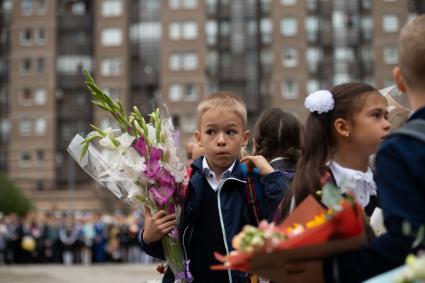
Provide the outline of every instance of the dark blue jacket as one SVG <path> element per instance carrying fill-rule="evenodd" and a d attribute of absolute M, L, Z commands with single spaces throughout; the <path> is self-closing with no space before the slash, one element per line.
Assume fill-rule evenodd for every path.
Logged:
<path fill-rule="evenodd" d="M 376 180 L 379 200 L 384 213 L 384 223 L 387 229 L 386 233 L 374 239 L 364 248 L 336 256 L 326 261 L 324 267 L 326 282 L 342 282 L 347 283 L 360 282 L 403 264 L 406 257 L 412 250 L 413 237 L 402 235 L 402 223 L 409 222 L 416 231 L 419 226 L 425 224 L 425 143 L 412 137 L 398 134 L 394 134 L 385 140 L 381 146 L 376 158 Z M 421 108 L 408 120 L 419 119 L 425 120 L 425 108 Z"/>
<path fill-rule="evenodd" d="M 246 182 L 244 179 L 240 162 L 237 160 L 230 177 L 220 183 L 217 196 L 219 212 L 221 216 L 222 230 L 223 236 L 226 240 L 225 245 L 227 252 L 233 250 L 231 243 L 232 238 L 239 232 L 243 225 L 248 224 L 252 224 L 252 218 L 250 214 L 245 192 L 246 188 Z M 185 202 L 182 223 L 180 229 L 184 246 L 188 259 L 190 259 L 191 251 L 190 235 L 197 217 L 197 213 L 201 200 L 203 189 L 210 188 L 202 170 L 202 157 L 198 157 L 192 164 L 193 173 L 189 185 L 189 194 Z M 278 170 L 261 178 L 261 181 L 264 186 L 263 192 L 263 196 L 265 207 L 262 212 L 263 217 L 271 221 L 275 209 L 288 188 L 283 173 Z M 143 250 L 148 254 L 154 257 L 160 258 L 164 258 L 160 242 L 148 244 L 141 241 Z M 231 273 L 233 283 L 241 282 L 245 282 L 245 274 L 233 270 Z M 162 282 L 174 282 L 174 276 L 168 269 Z M 208 239 L 205 239 L 205 243 L 208 244 Z"/>

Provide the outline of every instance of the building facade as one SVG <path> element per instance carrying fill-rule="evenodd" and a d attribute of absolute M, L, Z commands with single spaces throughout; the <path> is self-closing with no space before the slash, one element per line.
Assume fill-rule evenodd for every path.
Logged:
<path fill-rule="evenodd" d="M 188 141 L 196 128 L 196 106 L 203 97 L 217 90 L 231 91 L 241 96 L 247 103 L 250 127 L 258 115 L 266 107 L 276 106 L 293 113 L 303 120 L 307 117 L 302 104 L 307 93 L 348 81 L 365 81 L 380 88 L 393 84 L 391 73 L 398 60 L 397 39 L 401 26 L 423 8 L 423 1 L 399 0 L 364 0 L 354 1 L 332 0 L 124 0 L 2 0 L 0 11 L 0 171 L 5 172 L 34 199 L 39 209 L 102 209 L 110 205 L 109 193 L 95 186 L 65 151 L 75 133 L 88 134 L 90 122 L 103 127 L 111 124 L 111 118 L 92 106 L 89 94 L 84 84 L 83 69 L 92 72 L 97 82 L 111 97 L 120 99 L 127 108 L 136 105 L 146 114 L 164 103 L 169 109 L 163 108 L 173 119 L 180 132 L 182 145 Z"/>

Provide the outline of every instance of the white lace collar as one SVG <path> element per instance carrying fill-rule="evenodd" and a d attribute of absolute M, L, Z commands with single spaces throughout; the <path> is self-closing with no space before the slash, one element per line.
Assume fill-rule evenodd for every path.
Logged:
<path fill-rule="evenodd" d="M 371 195 L 376 195 L 376 183 L 374 182 L 372 170 L 368 166 L 368 170 L 365 172 L 344 167 L 343 167 L 333 160 L 328 162 L 328 165 L 335 179 L 337 185 L 342 187 L 342 189 L 346 188 L 350 188 L 353 192 L 357 199 L 357 200 L 362 207 L 366 207 L 369 202 Z"/>

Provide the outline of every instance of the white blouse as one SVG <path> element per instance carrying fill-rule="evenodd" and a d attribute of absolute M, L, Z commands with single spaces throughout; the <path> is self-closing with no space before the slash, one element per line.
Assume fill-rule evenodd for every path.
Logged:
<path fill-rule="evenodd" d="M 357 200 L 362 207 L 366 207 L 369 202 L 371 195 L 376 195 L 377 187 L 376 189 L 376 184 L 373 178 L 373 174 L 372 170 L 368 167 L 367 171 L 365 172 L 344 167 L 340 165 L 336 162 L 332 160 L 327 163 L 335 179 L 337 185 L 342 189 L 344 193 L 349 190 L 353 192 Z"/>

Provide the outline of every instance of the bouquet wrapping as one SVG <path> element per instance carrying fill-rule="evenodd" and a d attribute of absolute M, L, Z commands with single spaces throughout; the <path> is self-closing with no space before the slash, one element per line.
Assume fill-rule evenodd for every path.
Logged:
<path fill-rule="evenodd" d="M 93 96 L 93 103 L 113 115 L 120 128 L 115 129 L 109 128 L 101 129 L 92 125 L 93 131 L 84 138 L 77 134 L 70 143 L 68 151 L 75 161 L 100 185 L 107 188 L 120 199 L 127 202 L 140 209 L 146 207 L 150 209 L 152 213 L 162 209 L 170 213 L 176 213 L 178 222 L 183 200 L 187 187 L 187 178 L 184 164 L 177 155 L 177 138 L 170 118 L 162 118 L 159 109 L 149 115 L 148 123 L 135 106 L 128 116 L 119 101 L 114 101 L 96 85 L 89 73 L 85 72 L 86 83 Z M 169 234 L 163 237 L 162 244 L 165 256 L 169 266 L 175 275 L 176 282 L 191 282 L 192 278 L 185 262 L 179 239 L 178 230 L 176 226 Z"/>
<path fill-rule="evenodd" d="M 212 269 L 218 270 L 233 269 L 260 275 L 276 282 L 284 282 L 284 274 L 282 270 L 282 265 L 287 262 L 310 259 L 321 259 L 333 254 L 358 248 L 366 243 L 366 238 L 362 208 L 355 202 L 353 197 L 342 197 L 328 205 L 329 209 L 325 209 L 313 196 L 309 196 L 288 216 L 282 224 L 275 226 L 274 223 L 261 222 L 258 228 L 246 226 L 241 233 L 235 236 L 232 243 L 236 250 L 225 256 L 215 253 L 216 258 L 224 264 L 212 266 Z M 334 190 L 327 184 L 324 189 L 326 195 L 330 194 L 325 190 Z"/>

